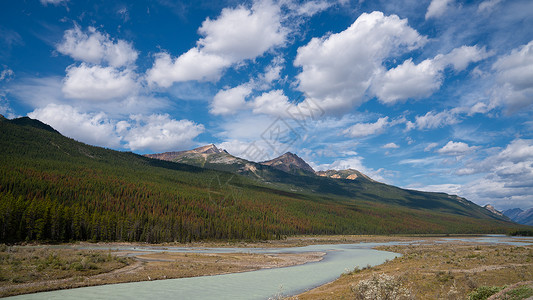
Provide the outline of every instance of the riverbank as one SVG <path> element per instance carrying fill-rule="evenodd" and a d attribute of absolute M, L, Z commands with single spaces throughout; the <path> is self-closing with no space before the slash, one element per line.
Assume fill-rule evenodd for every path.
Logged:
<path fill-rule="evenodd" d="M 368 249 L 377 246 L 369 243 L 401 242 L 410 244 L 382 246 L 375 248 L 404 255 L 373 268 L 364 268 L 367 262 L 357 264 L 364 269 L 348 270 L 338 279 L 297 296 L 300 299 L 354 298 L 354 289 L 364 281 L 383 276 L 392 280 L 394 284 L 418 299 L 453 299 L 464 298 L 475 289 L 487 286 L 496 288 L 521 282 L 533 277 L 533 247 L 529 238 L 529 244 L 522 246 L 511 246 L 499 244 L 490 244 L 491 240 L 519 242 L 521 238 L 487 237 L 471 240 L 474 236 L 449 237 L 424 235 L 420 236 L 300 236 L 277 241 L 257 242 L 206 242 L 190 244 L 182 244 L 82 243 L 59 245 L 28 245 L 0 248 L 1 268 L 0 292 L 2 296 L 113 283 L 131 282 L 232 273 L 304 264 L 308 262 L 321 260 L 325 251 L 331 251 L 328 245 L 341 244 L 356 244 Z M 319 250 L 303 253 L 296 249 L 286 249 L 311 245 Z M 222 253 L 193 253 L 209 250 Z M 222 248 L 217 250 L 207 249 L 213 247 Z"/>
<path fill-rule="evenodd" d="M 49 248 L 45 245 L 35 245 L 34 247 L 4 246 L 0 248 L 0 297 L 47 291 L 108 284 L 191 277 L 243 272 L 264 269 L 291 266 L 321 260 L 324 254 L 319 252 L 297 254 L 293 253 L 257 254 L 247 253 L 185 253 L 167 252 L 147 253 L 140 251 L 117 251 Z"/>
<path fill-rule="evenodd" d="M 397 258 L 376 267 L 353 271 L 343 275 L 333 282 L 326 284 L 297 296 L 299 300 L 312 299 L 353 299 L 357 294 L 361 294 L 365 283 L 387 280 L 389 284 L 395 285 L 407 295 L 411 296 L 415 299 L 468 299 L 468 295 L 477 289 L 494 288 L 501 288 L 533 279 L 533 244 L 526 246 L 517 246 L 469 243 L 457 241 L 444 243 L 429 242 L 418 245 L 401 245 L 376 247 L 376 249 L 401 253 L 402 257 Z"/>

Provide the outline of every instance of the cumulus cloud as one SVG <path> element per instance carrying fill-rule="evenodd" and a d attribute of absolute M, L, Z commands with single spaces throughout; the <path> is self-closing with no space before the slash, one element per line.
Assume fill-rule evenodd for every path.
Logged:
<path fill-rule="evenodd" d="M 391 142 L 392 143 L 388 143 L 382 146 L 382 148 L 389 149 L 396 149 L 401 147 L 396 144 Z"/>
<path fill-rule="evenodd" d="M 204 131 L 204 126 L 188 120 L 172 120 L 168 114 L 153 114 L 149 116 L 135 115 L 130 116 L 132 123 L 122 123 L 121 127 L 128 130 L 124 135 L 124 139 L 128 148 L 132 150 L 144 150 L 148 149 L 160 152 L 173 150 L 186 149 L 193 145 L 193 139 Z"/>
<path fill-rule="evenodd" d="M 533 102 L 533 41 L 530 41 L 529 43 L 512 50 L 510 54 L 502 56 L 493 64 L 492 68 L 496 73 L 498 86 L 494 89 L 493 94 L 494 101 L 506 105 L 511 112 L 517 111 L 518 109 L 530 106 Z"/>
<path fill-rule="evenodd" d="M 253 59 L 273 48 L 284 44 L 286 40 L 287 30 L 281 25 L 280 7 L 269 1 L 256 1 L 250 9 L 242 5 L 235 8 L 224 8 L 217 19 L 212 20 L 208 18 L 202 24 L 198 31 L 203 37 L 197 42 L 197 46 L 184 54 L 174 59 L 167 53 L 159 53 L 152 68 L 147 73 L 148 82 L 167 88 L 175 82 L 194 80 L 201 81 L 218 81 L 224 69 L 249 59 Z"/>
<path fill-rule="evenodd" d="M 486 51 L 485 47 L 481 48 L 477 46 L 464 46 L 453 49 L 450 53 L 444 55 L 442 54 L 437 55 L 434 59 L 438 65 L 445 66 L 452 65 L 456 71 L 461 71 L 465 69 L 470 63 L 480 61 L 492 55 L 493 53 Z"/>
<path fill-rule="evenodd" d="M 120 71 L 112 67 L 90 66 L 84 63 L 79 66 L 71 66 L 67 68 L 67 73 L 63 83 L 62 90 L 66 97 L 74 99 L 91 100 L 97 101 L 113 99 L 126 96 L 134 92 L 137 88 L 137 84 L 134 73 L 127 69 Z"/>
<path fill-rule="evenodd" d="M 443 72 L 447 66 L 452 66 L 455 71 L 463 71 L 470 63 L 479 61 L 491 55 L 484 49 L 477 46 L 463 46 L 454 49 L 448 54 L 440 54 L 431 59 L 427 59 L 415 65 L 412 60 L 408 59 L 398 66 L 387 71 L 381 70 L 372 83 L 372 90 L 382 103 L 394 103 L 398 101 L 411 98 L 416 99 L 427 97 L 439 89 L 442 83 Z"/>
<path fill-rule="evenodd" d="M 415 116 L 415 122 L 407 121 L 407 130 L 410 130 L 416 128 L 420 130 L 431 129 L 442 127 L 448 125 L 452 125 L 460 122 L 459 118 L 457 114 L 457 110 L 451 109 L 453 110 L 445 110 L 441 112 L 437 112 L 431 111 L 422 116 Z"/>
<path fill-rule="evenodd" d="M 217 115 L 226 115 L 233 114 L 246 107 L 246 103 L 245 99 L 251 94 L 252 90 L 249 85 L 244 84 L 236 87 L 224 90 L 219 91 L 214 97 L 211 106 L 210 113 Z"/>
<path fill-rule="evenodd" d="M 441 16 L 453 5 L 454 1 L 455 0 L 432 0 L 429 6 L 425 15 L 425 20 L 432 18 L 437 18 Z"/>
<path fill-rule="evenodd" d="M 409 59 L 397 67 L 387 71 L 382 75 L 377 77 L 372 86 L 375 93 L 382 103 L 393 103 L 397 101 L 412 98 L 421 98 L 430 96 L 436 90 L 441 86 L 441 71 L 438 66 L 434 64 L 432 60 L 424 60 L 416 66 L 411 59 Z"/>
<path fill-rule="evenodd" d="M 481 161 L 474 161 L 467 164 L 455 173 L 459 174 L 463 173 L 467 175 L 479 173 L 484 174 L 483 178 L 477 179 L 462 186 L 461 189 L 462 194 L 473 199 L 481 204 L 491 203 L 500 209 L 517 207 L 526 208 L 533 206 L 533 200 L 531 196 L 533 193 L 533 140 L 527 139 L 515 139 L 508 144 L 504 149 L 488 157 Z"/>
<path fill-rule="evenodd" d="M 204 131 L 203 125 L 187 120 L 173 120 L 166 114 L 153 114 L 148 116 L 138 115 L 133 115 L 127 120 L 112 120 L 105 112 L 91 113 L 85 113 L 69 105 L 50 104 L 45 107 L 36 109 L 27 116 L 39 120 L 53 127 L 64 135 L 88 144 L 106 147 L 121 148 L 126 148 L 133 151 L 140 150 L 165 151 L 186 149 L 194 144 L 192 140 Z"/>
<path fill-rule="evenodd" d="M 290 106 L 288 97 L 284 94 L 282 90 L 274 90 L 272 91 L 263 93 L 263 94 L 255 98 L 252 103 L 253 111 L 254 113 L 258 113 L 277 116 L 287 116 L 287 112 Z"/>
<path fill-rule="evenodd" d="M 457 142 L 449 141 L 445 146 L 438 150 L 436 151 L 440 154 L 444 155 L 457 156 L 461 156 L 471 152 L 480 147 L 475 146 L 469 146 L 468 144 L 461 142 Z"/>
<path fill-rule="evenodd" d="M 138 56 L 138 52 L 134 49 L 132 44 L 122 40 L 112 40 L 109 35 L 105 33 L 101 33 L 93 27 L 88 27 L 88 31 L 82 31 L 78 24 L 72 29 L 65 31 L 62 42 L 57 45 L 56 50 L 64 55 L 68 55 L 77 60 L 89 63 L 98 64 L 105 63 L 115 67 L 120 67 L 130 65 L 134 63 Z"/>
<path fill-rule="evenodd" d="M 362 137 L 370 135 L 377 134 L 381 133 L 386 127 L 390 125 L 390 122 L 388 121 L 388 117 L 383 117 L 378 119 L 375 123 L 359 123 L 352 126 L 344 130 L 342 133 L 350 137 Z"/>
<path fill-rule="evenodd" d="M 363 12 L 350 27 L 339 33 L 333 34 L 320 38 L 313 38 L 306 46 L 299 47 L 294 65 L 303 69 L 297 76 L 298 82 L 298 89 L 306 93 L 309 97 L 318 101 L 320 106 L 326 111 L 339 112 L 360 104 L 364 101 L 364 96 L 374 74 L 381 69 L 383 60 L 388 57 L 398 55 L 417 48 L 425 43 L 426 39 L 408 25 L 406 19 L 400 19 L 397 15 L 385 16 L 380 12 L 375 12 L 368 14 Z"/>
<path fill-rule="evenodd" d="M 36 109 L 27 115 L 31 118 L 37 119 L 51 126 L 64 135 L 89 144 L 106 147 L 119 147 L 121 139 L 119 135 L 115 132 L 115 126 L 105 113 L 84 113 L 73 107 L 68 105 L 49 104 L 45 107 Z"/>

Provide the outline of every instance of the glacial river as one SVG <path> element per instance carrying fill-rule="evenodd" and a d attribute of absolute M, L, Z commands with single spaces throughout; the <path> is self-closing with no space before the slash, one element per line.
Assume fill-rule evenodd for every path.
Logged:
<path fill-rule="evenodd" d="M 38 293 L 11 297 L 10 299 L 154 299 L 266 299 L 280 295 L 295 295 L 334 280 L 344 273 L 352 270 L 356 267 L 376 266 L 401 255 L 395 253 L 375 250 L 371 248 L 381 245 L 403 244 L 396 242 L 389 243 L 372 243 L 317 245 L 291 248 L 205 248 L 143 247 L 108 247 L 104 249 L 121 250 L 134 250 L 144 252 L 162 252 L 219 253 L 237 252 L 254 253 L 288 253 L 325 252 L 326 254 L 321 261 L 295 266 L 221 275 L 115 284 Z M 511 239 L 500 237 L 487 237 L 485 238 L 449 239 L 455 241 L 493 243 L 506 243 L 512 245 L 528 244 Z M 93 247 L 100 249 L 105 247 Z"/>

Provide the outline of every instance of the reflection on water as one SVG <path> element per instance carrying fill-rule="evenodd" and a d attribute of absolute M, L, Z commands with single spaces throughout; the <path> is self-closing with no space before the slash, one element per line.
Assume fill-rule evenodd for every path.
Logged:
<path fill-rule="evenodd" d="M 420 240 L 408 243 L 369 243 L 326 245 L 313 245 L 304 247 L 284 248 L 193 248 L 161 247 L 106 247 L 102 246 L 88 247 L 93 249 L 136 250 L 144 252 L 163 252 L 226 253 L 240 252 L 251 253 L 286 253 L 327 252 L 323 260 L 302 265 L 232 274 L 128 283 L 71 289 L 17 296 L 11 299 L 150 299 L 267 299 L 276 295 L 294 295 L 334 280 L 343 273 L 356 267 L 374 266 L 399 256 L 399 254 L 370 249 L 382 245 L 416 244 L 424 241 Z M 490 243 L 501 243 L 513 245 L 528 244 L 503 236 L 487 236 L 480 238 L 447 238 L 442 241 L 456 241 Z"/>

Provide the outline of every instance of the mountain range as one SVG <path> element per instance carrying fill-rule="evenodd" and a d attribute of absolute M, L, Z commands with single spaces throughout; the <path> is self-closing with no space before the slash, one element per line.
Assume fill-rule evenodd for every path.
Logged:
<path fill-rule="evenodd" d="M 163 160 L 181 163 L 218 170 L 235 172 L 239 174 L 265 180 L 275 180 L 275 177 L 286 176 L 277 171 L 282 171 L 294 175 L 299 175 L 310 176 L 315 175 L 332 178 L 353 180 L 357 178 L 374 181 L 371 178 L 354 169 L 342 170 L 334 170 L 320 171 L 316 172 L 308 163 L 294 153 L 288 152 L 274 159 L 258 163 L 239 158 L 230 154 L 225 150 L 217 148 L 214 144 L 210 144 L 190 150 L 185 151 L 169 152 L 153 154 L 145 154 L 146 157 Z"/>
<path fill-rule="evenodd" d="M 79 240 L 102 241 L 184 242 L 207 239 L 270 239 L 296 234 L 384 234 L 407 233 L 501 233 L 530 227 L 520 225 L 460 197 L 453 195 L 408 190 L 380 183 L 355 170 L 316 172 L 296 154 L 288 153 L 270 161 L 258 163 L 236 157 L 212 144 L 191 150 L 142 156 L 129 152 L 123 152 L 87 145 L 64 136 L 48 125 L 26 117 L 10 120 L 0 117 L 0 242 L 39 241 L 62 241 Z"/>
<path fill-rule="evenodd" d="M 528 225 L 533 226 L 533 208 L 527 209 L 528 210 L 523 210 L 519 208 L 512 208 L 514 209 L 510 209 L 503 211 L 503 214 L 508 217 L 513 221 L 520 224 Z"/>

